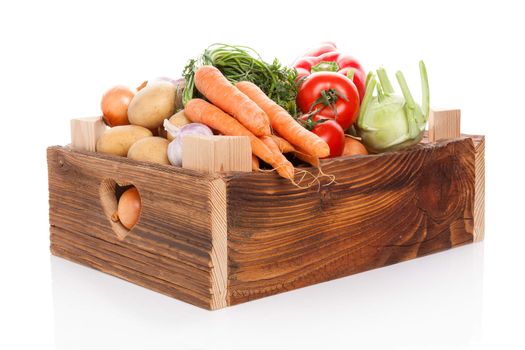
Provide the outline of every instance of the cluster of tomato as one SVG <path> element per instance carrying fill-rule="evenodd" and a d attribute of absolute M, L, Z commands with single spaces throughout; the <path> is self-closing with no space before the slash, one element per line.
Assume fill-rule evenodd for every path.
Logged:
<path fill-rule="evenodd" d="M 366 75 L 364 70 L 357 60 L 350 56 L 339 53 L 335 44 L 326 42 L 309 51 L 296 61 L 293 66 L 297 71 L 300 84 L 297 99 L 297 105 L 303 114 L 299 119 L 303 125 L 326 141 L 330 148 L 330 157 L 340 156 L 343 152 L 345 145 L 345 131 L 351 127 L 358 117 L 360 102 L 364 96 Z"/>

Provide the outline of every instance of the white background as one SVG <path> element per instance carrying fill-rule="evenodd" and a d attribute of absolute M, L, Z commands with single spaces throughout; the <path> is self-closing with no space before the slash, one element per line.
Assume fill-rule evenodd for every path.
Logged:
<path fill-rule="evenodd" d="M 295 3 L 282 1 L 194 1 L 176 2 L 2 1 L 0 7 L 0 52 L 1 188 L 0 265 L 2 286 L 0 290 L 0 349 L 282 349 L 525 349 L 523 316 L 525 311 L 523 200 L 524 89 L 523 12 L 514 2 L 406 1 L 303 1 Z M 365 67 L 372 70 L 382 64 L 392 72 L 402 68 L 415 95 L 419 95 L 418 60 L 424 58 L 428 68 L 433 106 L 462 108 L 462 131 L 487 135 L 486 238 L 485 242 L 214 312 L 208 312 L 64 260 L 49 255 L 46 146 L 69 143 L 69 118 L 98 115 L 100 95 L 113 84 L 139 85 L 143 80 L 162 75 L 178 77 L 187 59 L 196 56 L 213 41 L 254 46 L 267 60 L 277 56 L 287 64 L 307 48 L 323 40 L 334 40 L 343 51 L 358 57 Z"/>

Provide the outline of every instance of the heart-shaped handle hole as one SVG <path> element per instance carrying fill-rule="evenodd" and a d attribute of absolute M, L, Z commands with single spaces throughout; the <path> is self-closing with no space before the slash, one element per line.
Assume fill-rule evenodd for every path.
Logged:
<path fill-rule="evenodd" d="M 121 221 L 118 214 L 119 210 L 119 202 L 123 194 L 130 190 L 126 195 L 129 199 L 130 192 L 137 191 L 132 197 L 138 197 L 138 214 L 134 215 L 136 218 L 135 226 L 140 219 L 140 196 L 135 186 L 126 182 L 118 182 L 112 179 L 106 179 L 101 182 L 99 193 L 102 207 L 105 215 L 109 221 L 112 228 L 118 239 L 123 240 L 134 226 L 132 221 L 130 225 L 130 221 L 129 217 L 125 219 L 123 216 L 122 221 L 126 223 L 126 227 Z M 121 206 L 120 211 L 122 215 L 123 212 Z"/>

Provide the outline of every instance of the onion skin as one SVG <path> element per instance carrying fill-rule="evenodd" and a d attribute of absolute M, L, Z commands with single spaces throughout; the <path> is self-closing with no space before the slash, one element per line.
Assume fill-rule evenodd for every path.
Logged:
<path fill-rule="evenodd" d="M 136 223 L 137 223 L 140 216 L 141 208 L 141 200 L 138 191 L 135 187 L 131 187 L 122 194 L 120 198 L 118 203 L 118 207 L 117 211 L 118 217 L 122 225 L 129 230 L 133 228 Z"/>
<path fill-rule="evenodd" d="M 345 137 L 345 142 L 344 149 L 342 155 L 343 156 L 363 155 L 367 155 L 368 153 L 367 149 L 365 147 L 362 143 L 355 139 L 351 137 Z"/>
<path fill-rule="evenodd" d="M 130 124 L 128 118 L 128 106 L 135 94 L 132 90 L 125 86 L 117 85 L 106 91 L 102 98 L 101 104 L 101 108 L 104 120 L 110 127 Z"/>

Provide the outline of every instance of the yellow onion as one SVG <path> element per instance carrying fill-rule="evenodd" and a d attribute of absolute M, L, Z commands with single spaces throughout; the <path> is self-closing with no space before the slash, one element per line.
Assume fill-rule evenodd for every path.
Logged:
<path fill-rule="evenodd" d="M 101 107 L 105 122 L 110 126 L 129 125 L 128 116 L 128 106 L 135 94 L 132 90 L 125 86 L 119 85 L 111 88 L 102 96 Z"/>
<path fill-rule="evenodd" d="M 122 194 L 119 200 L 117 212 L 118 218 L 123 226 L 130 230 L 137 223 L 140 215 L 141 209 L 141 200 L 138 191 L 135 187 L 131 187 Z"/>

